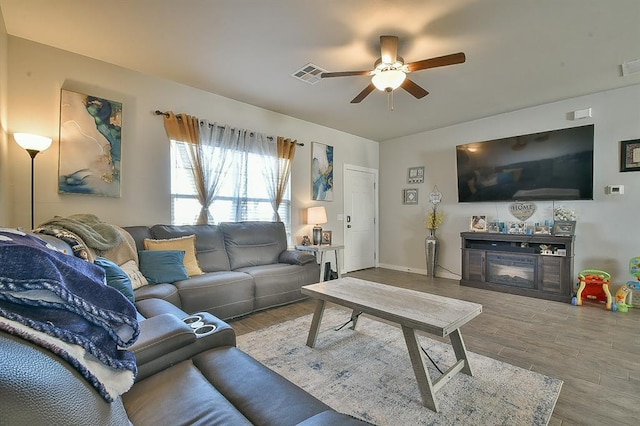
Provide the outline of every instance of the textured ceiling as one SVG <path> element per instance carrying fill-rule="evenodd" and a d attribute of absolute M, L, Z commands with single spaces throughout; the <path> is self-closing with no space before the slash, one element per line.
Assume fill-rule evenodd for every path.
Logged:
<path fill-rule="evenodd" d="M 640 0 L 239 0 L 113 0 L 108 2 L 89 0 L 0 0 L 0 5 L 9 34 L 192 86 L 209 92 L 378 141 L 385 140 L 518 109 L 605 90 L 640 83 L 640 73 L 622 78 L 619 64 L 640 58 Z M 367 76 L 324 79 L 313 86 L 290 77 L 292 73 L 309 62 L 330 71 L 371 69 L 379 54 L 379 35 L 385 34 L 400 36 L 400 54 L 408 62 L 463 51 L 467 56 L 467 63 L 411 73 L 410 78 L 431 93 L 419 101 L 401 89 L 393 94 L 394 111 L 389 111 L 387 94 L 375 91 L 359 104 L 350 104 L 350 100 L 370 82 Z"/>

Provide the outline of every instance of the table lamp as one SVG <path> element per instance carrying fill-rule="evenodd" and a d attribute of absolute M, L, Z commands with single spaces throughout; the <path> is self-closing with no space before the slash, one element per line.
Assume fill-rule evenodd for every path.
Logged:
<path fill-rule="evenodd" d="M 325 208 L 321 206 L 317 207 L 312 207 L 308 208 L 307 213 L 307 224 L 314 224 L 313 231 L 313 245 L 320 245 L 322 240 L 322 229 L 319 224 L 327 223 L 327 217 Z"/>
<path fill-rule="evenodd" d="M 47 137 L 24 133 L 14 133 L 14 138 L 18 145 L 27 151 L 31 158 L 31 229 L 34 229 L 34 160 L 37 154 L 49 148 L 52 143 L 52 139 Z"/>

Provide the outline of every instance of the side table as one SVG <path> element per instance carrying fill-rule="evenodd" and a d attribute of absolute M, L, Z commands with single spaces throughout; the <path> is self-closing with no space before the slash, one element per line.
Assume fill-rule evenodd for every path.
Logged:
<path fill-rule="evenodd" d="M 344 249 L 344 245 L 310 245 L 306 246 L 302 245 L 298 245 L 294 247 L 298 250 L 312 252 L 321 266 L 320 273 L 320 278 L 319 282 L 324 282 L 325 270 L 326 267 L 325 262 L 325 253 L 330 251 L 334 252 L 336 268 L 338 274 L 338 278 L 341 278 L 341 273 L 339 265 L 339 250 Z"/>

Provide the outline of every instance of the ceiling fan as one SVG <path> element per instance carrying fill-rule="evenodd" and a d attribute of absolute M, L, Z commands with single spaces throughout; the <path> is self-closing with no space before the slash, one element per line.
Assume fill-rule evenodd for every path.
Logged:
<path fill-rule="evenodd" d="M 403 58 L 398 55 L 398 36 L 382 35 L 380 41 L 381 57 L 376 60 L 373 71 L 356 71 L 326 72 L 321 74 L 321 78 L 341 77 L 367 75 L 372 77 L 370 84 L 353 99 L 350 103 L 359 103 L 375 89 L 390 92 L 401 87 L 419 100 L 430 93 L 406 77 L 408 73 L 426 69 L 464 63 L 466 59 L 465 54 L 461 52 L 405 64 Z"/>

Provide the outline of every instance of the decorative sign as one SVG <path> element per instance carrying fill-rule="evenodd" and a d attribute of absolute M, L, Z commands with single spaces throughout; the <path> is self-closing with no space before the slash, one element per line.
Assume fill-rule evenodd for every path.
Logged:
<path fill-rule="evenodd" d="M 442 199 L 442 194 L 438 189 L 435 185 L 432 191 L 429 196 L 430 199 L 430 203 L 434 205 L 434 206 L 440 203 Z"/>
<path fill-rule="evenodd" d="M 529 202 L 515 202 L 509 205 L 509 211 L 513 216 L 521 221 L 525 221 L 531 217 L 535 213 L 536 209 L 536 204 Z"/>

